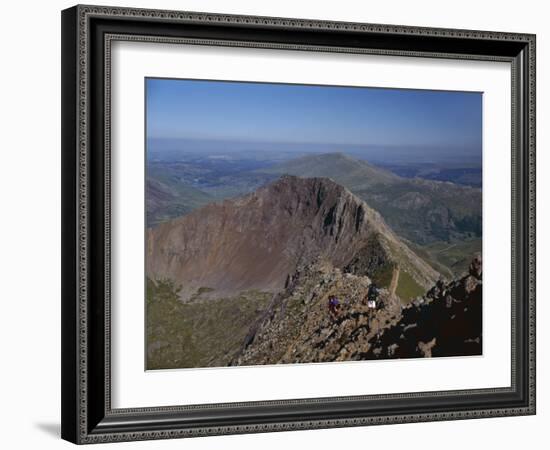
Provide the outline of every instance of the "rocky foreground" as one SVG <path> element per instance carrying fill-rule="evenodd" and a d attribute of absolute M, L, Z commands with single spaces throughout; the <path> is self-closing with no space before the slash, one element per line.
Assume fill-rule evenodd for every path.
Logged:
<path fill-rule="evenodd" d="M 481 329 L 482 283 L 481 257 L 477 255 L 470 265 L 469 274 L 461 279 L 446 283 L 440 281 L 423 296 L 406 305 L 402 305 L 400 299 L 386 289 L 381 291 L 375 308 L 369 307 L 365 299 L 371 280 L 366 276 L 359 276 L 343 272 L 324 261 L 318 261 L 297 271 L 283 292 L 275 296 L 269 306 L 247 335 L 239 352 L 231 361 L 231 365 L 243 365 L 345 361 L 376 359 L 478 355 L 482 353 Z M 330 313 L 327 308 L 329 296 L 338 296 L 342 306 L 336 315 Z"/>

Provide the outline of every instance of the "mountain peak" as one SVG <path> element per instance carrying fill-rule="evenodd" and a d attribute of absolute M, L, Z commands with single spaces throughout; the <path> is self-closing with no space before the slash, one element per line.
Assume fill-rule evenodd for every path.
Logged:
<path fill-rule="evenodd" d="M 338 268 L 354 267 L 368 275 L 379 266 L 393 261 L 402 265 L 424 286 L 429 286 L 438 275 L 402 243 L 385 223 L 379 214 L 345 188 L 327 177 L 301 178 L 294 176 L 284 176 L 279 179 L 245 196 L 206 206 L 180 218 L 169 221 L 149 230 L 146 264 L 148 274 L 152 279 L 169 278 L 182 285 L 182 295 L 188 297 L 201 288 L 209 288 L 218 296 L 229 295 L 248 290 L 278 292 L 297 268 L 321 256 Z"/>
<path fill-rule="evenodd" d="M 285 174 L 273 182 L 264 186 L 264 187 L 259 190 L 275 191 L 288 190 L 298 194 L 310 195 L 311 190 L 322 189 L 329 191 L 333 191 L 338 194 L 348 194 L 353 195 L 348 189 L 341 185 L 331 178 L 327 177 L 303 177 Z"/>
<path fill-rule="evenodd" d="M 346 186 L 351 186 L 363 188 L 376 185 L 388 185 L 396 183 L 402 180 L 400 177 L 384 169 L 374 166 L 363 160 L 356 159 L 346 154 L 339 152 L 327 153 L 308 155 L 292 160 L 283 163 L 271 168 L 262 170 L 267 173 L 272 173 L 292 175 L 311 178 L 323 177 L 332 179 L 339 184 Z"/>
<path fill-rule="evenodd" d="M 481 190 L 473 188 L 428 180 L 403 178 L 389 171 L 341 153 L 327 153 L 323 154 L 311 154 L 261 170 L 267 174 L 288 174 L 303 177 L 326 177 L 345 187 L 362 199 L 379 212 L 396 233 L 417 244 L 422 244 L 481 236 Z"/>
<path fill-rule="evenodd" d="M 366 161 L 354 158 L 345 153 L 336 151 L 336 152 L 321 153 L 315 154 L 306 155 L 295 159 L 288 162 L 293 163 L 308 162 L 312 164 L 319 163 L 332 163 L 343 164 L 347 165 L 351 164 L 355 165 L 356 164 L 365 165 L 370 167 L 374 167 Z"/>
<path fill-rule="evenodd" d="M 342 152 L 334 151 L 336 152 L 322 153 L 315 156 L 320 159 L 338 160 L 341 161 L 349 161 L 353 162 L 357 161 L 357 160 Z"/>

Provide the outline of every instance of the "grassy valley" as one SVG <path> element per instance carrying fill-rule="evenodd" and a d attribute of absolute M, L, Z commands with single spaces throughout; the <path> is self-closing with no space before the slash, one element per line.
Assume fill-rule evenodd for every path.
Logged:
<path fill-rule="evenodd" d="M 440 241 L 421 246 L 410 245 L 414 250 L 435 268 L 446 268 L 449 270 L 445 274 L 449 278 L 463 276 L 467 271 L 473 254 L 481 253 L 482 249 L 482 238 L 474 238 L 459 242 L 448 243 Z"/>
<path fill-rule="evenodd" d="M 146 184 L 146 198 L 147 226 L 151 227 L 170 219 L 184 215 L 213 201 L 211 196 L 185 183 L 162 179 L 148 178 Z"/>
<path fill-rule="evenodd" d="M 256 291 L 244 292 L 237 296 L 230 298 L 209 299 L 201 302 L 201 294 L 208 292 L 208 289 L 198 290 L 192 301 L 183 303 L 178 295 L 180 288 L 169 280 L 153 280 L 147 278 L 147 370 L 189 367 L 206 367 L 216 365 L 226 366 L 240 348 L 250 326 L 260 315 L 268 305 L 272 295 Z"/>

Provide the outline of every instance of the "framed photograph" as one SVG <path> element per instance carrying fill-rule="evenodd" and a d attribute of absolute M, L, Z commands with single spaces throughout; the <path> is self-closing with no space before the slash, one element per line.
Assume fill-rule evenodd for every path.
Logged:
<path fill-rule="evenodd" d="M 535 414 L 535 35 L 523 34 L 89 6 L 75 6 L 62 13 L 62 437 L 76 444 Z"/>

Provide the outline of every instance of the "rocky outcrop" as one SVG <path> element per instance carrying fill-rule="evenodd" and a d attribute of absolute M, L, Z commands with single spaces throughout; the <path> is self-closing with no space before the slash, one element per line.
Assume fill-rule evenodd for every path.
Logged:
<path fill-rule="evenodd" d="M 369 342 L 381 333 L 383 329 L 399 320 L 401 308 L 399 299 L 384 290 L 378 300 L 377 308 L 369 308 L 366 297 L 371 280 L 367 277 L 344 273 L 325 260 L 316 262 L 309 266 L 298 270 L 285 290 L 277 295 L 261 318 L 251 329 L 245 340 L 240 354 L 231 364 L 236 365 L 246 365 L 359 360 L 364 358 L 364 354 L 369 348 Z M 328 303 L 330 296 L 336 296 L 341 304 L 337 314 L 329 312 Z"/>
<path fill-rule="evenodd" d="M 378 267 L 390 261 L 409 273 L 419 285 L 427 288 L 438 278 L 438 274 L 402 242 L 386 224 L 379 214 L 345 188 L 326 178 L 301 178 L 283 175 L 279 180 L 248 195 L 219 203 L 210 204 L 180 218 L 169 221 L 147 231 L 146 274 L 153 279 L 169 278 L 182 287 L 181 294 L 184 299 L 202 287 L 209 288 L 212 296 L 229 296 L 249 289 L 277 293 L 283 289 L 289 276 L 319 258 L 323 258 L 335 268 L 349 271 L 359 275 L 371 275 Z"/>
<path fill-rule="evenodd" d="M 286 289 L 275 296 L 261 318 L 252 326 L 243 343 L 240 353 L 232 360 L 231 365 L 242 365 L 319 362 L 424 357 L 480 355 L 482 347 L 482 296 L 481 257 L 476 255 L 470 267 L 470 274 L 461 279 L 446 283 L 442 281 L 437 283 L 422 297 L 407 305 L 403 305 L 395 295 L 385 289 L 380 292 L 375 307 L 370 307 L 365 300 L 371 281 L 369 277 L 343 272 L 325 260 L 319 260 L 297 271 L 289 281 Z M 328 310 L 328 299 L 335 295 L 340 301 L 341 307 L 335 315 Z"/>
<path fill-rule="evenodd" d="M 371 346 L 366 359 L 391 357 L 404 358 L 427 356 L 458 356 L 482 354 L 482 272 L 481 255 L 476 255 L 470 265 L 470 273 L 461 279 L 446 283 L 441 281 L 428 291 L 425 297 L 411 303 L 403 308 L 399 322 L 385 330 L 378 341 Z"/>

